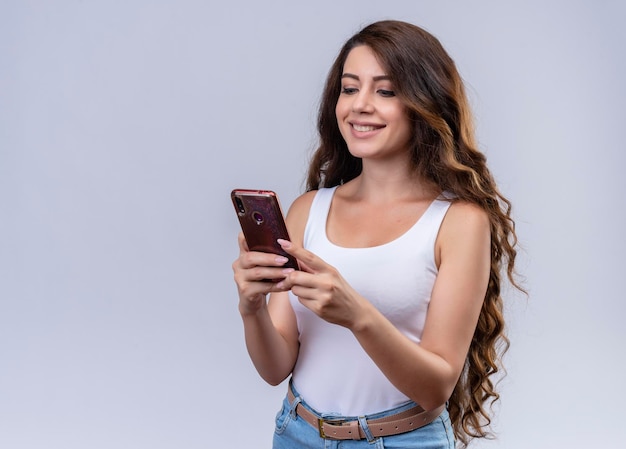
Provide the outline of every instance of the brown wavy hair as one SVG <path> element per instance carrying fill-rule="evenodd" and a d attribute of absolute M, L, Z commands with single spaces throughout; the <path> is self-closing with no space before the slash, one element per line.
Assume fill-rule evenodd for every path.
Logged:
<path fill-rule="evenodd" d="M 449 411 L 456 438 L 464 448 L 472 438 L 490 437 L 491 407 L 499 398 L 492 377 L 502 369 L 502 357 L 510 345 L 505 330 L 501 292 L 502 276 L 505 272 L 511 284 L 523 291 L 515 279 L 515 264 L 517 241 L 510 201 L 500 193 L 486 163 L 486 157 L 477 148 L 472 117 L 463 82 L 454 63 L 437 38 L 418 26 L 404 22 L 387 20 L 368 25 L 348 40 L 341 49 L 328 74 L 318 113 L 319 146 L 313 155 L 307 177 L 307 191 L 338 185 L 357 177 L 362 171 L 362 160 L 351 155 L 339 130 L 335 110 L 341 88 L 341 76 L 348 53 L 356 46 L 365 45 L 372 49 L 389 76 L 397 96 L 404 103 L 414 127 L 411 151 L 411 162 L 416 173 L 445 191 L 451 192 L 460 200 L 477 204 L 489 214 L 491 232 L 491 268 L 487 290 L 478 322 L 461 375 L 449 400 Z"/>

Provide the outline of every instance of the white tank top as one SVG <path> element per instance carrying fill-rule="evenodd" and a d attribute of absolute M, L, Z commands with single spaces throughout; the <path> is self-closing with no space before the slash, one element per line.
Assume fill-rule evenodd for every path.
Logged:
<path fill-rule="evenodd" d="M 450 204 L 444 197 L 433 201 L 418 221 L 405 233 L 393 241 L 379 246 L 366 248 L 346 248 L 335 245 L 328 240 L 326 232 L 327 217 L 336 187 L 318 190 L 312 203 L 304 235 L 304 246 L 338 270 L 351 286 L 370 302 L 405 335 L 416 343 L 420 342 L 432 290 L 437 274 L 434 255 L 435 242 L 441 224 Z M 352 333 L 344 327 L 328 323 L 300 304 L 296 297 L 290 292 L 290 301 L 297 318 L 300 347 L 292 378 L 295 387 L 306 403 L 321 413 L 336 413 L 346 416 L 358 416 L 388 410 L 406 402 L 410 399 L 393 386 L 362 348 Z"/>

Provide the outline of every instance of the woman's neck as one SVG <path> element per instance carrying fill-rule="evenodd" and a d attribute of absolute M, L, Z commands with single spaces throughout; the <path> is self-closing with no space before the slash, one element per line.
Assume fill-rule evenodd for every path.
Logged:
<path fill-rule="evenodd" d="M 375 204 L 375 203 L 382 204 L 399 201 L 420 201 L 426 199 L 434 200 L 442 191 L 433 183 L 426 180 L 422 177 L 415 173 L 380 171 L 379 172 L 368 170 L 364 168 L 363 172 L 358 176 L 341 187 L 342 195 L 351 197 L 355 200 L 360 200 Z"/>

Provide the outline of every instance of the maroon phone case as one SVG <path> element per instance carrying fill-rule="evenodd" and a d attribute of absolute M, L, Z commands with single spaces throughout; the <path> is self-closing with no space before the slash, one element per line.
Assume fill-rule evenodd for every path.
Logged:
<path fill-rule="evenodd" d="M 277 242 L 277 238 L 290 240 L 280 205 L 277 196 L 274 191 L 266 190 L 235 189 L 231 193 L 231 198 L 247 243 L 250 250 L 282 255 L 288 258 L 288 262 L 283 267 L 299 269 L 296 259 L 284 251 Z"/>

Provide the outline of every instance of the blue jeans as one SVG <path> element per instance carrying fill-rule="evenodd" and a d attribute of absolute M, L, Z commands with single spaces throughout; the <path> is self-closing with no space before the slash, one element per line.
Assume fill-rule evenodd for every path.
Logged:
<path fill-rule="evenodd" d="M 308 406 L 294 389 L 295 399 L 291 404 L 286 396 L 281 409 L 276 417 L 276 426 L 273 441 L 273 449 L 418 449 L 454 449 L 455 445 L 454 436 L 447 410 L 443 411 L 434 421 L 425 426 L 406 433 L 390 436 L 381 437 L 371 440 L 336 440 L 324 439 L 319 435 L 319 431 L 297 415 L 295 409 L 298 403 L 320 416 L 321 414 Z M 408 402 L 394 409 L 366 416 L 366 419 L 375 419 L 398 413 L 414 406 L 415 402 Z M 334 415 L 329 417 L 355 421 L 358 417 L 340 417 Z"/>

